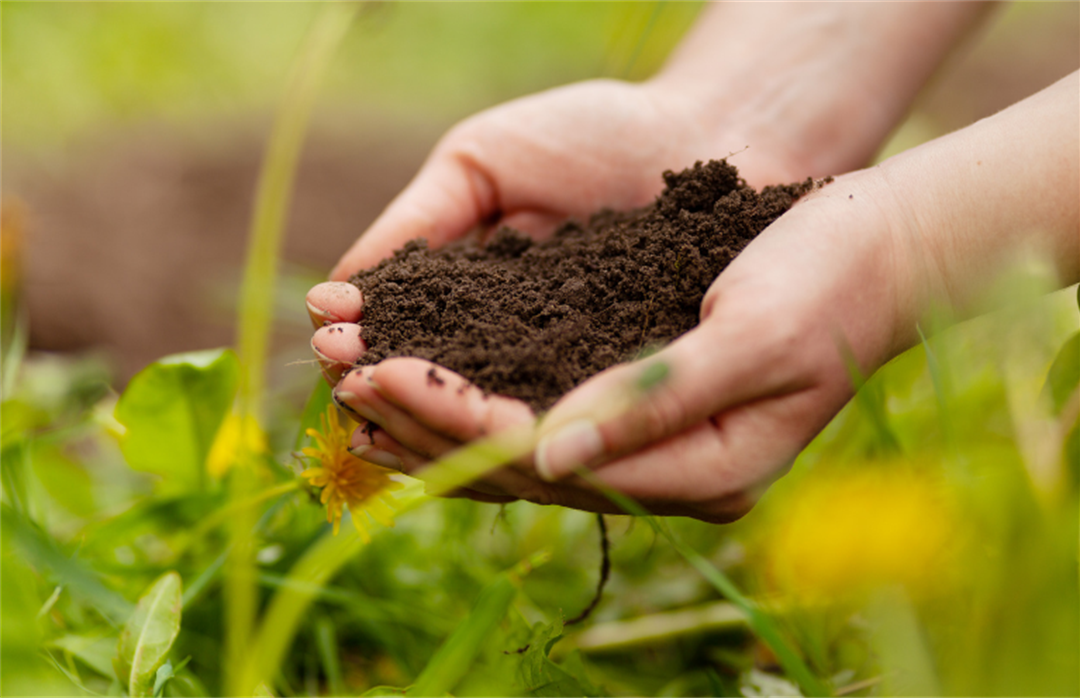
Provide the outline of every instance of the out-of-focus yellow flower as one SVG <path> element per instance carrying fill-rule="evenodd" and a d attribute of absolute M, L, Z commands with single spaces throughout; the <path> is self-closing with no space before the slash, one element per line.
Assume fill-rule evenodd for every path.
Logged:
<path fill-rule="evenodd" d="M 797 601 L 815 604 L 843 600 L 882 586 L 903 585 L 913 593 L 934 592 L 950 579 L 950 555 L 957 550 L 958 517 L 942 485 L 928 477 L 900 467 L 893 470 L 871 465 L 865 471 L 848 471 L 841 475 L 810 479 L 790 498 L 782 516 L 766 532 L 762 547 L 766 580 L 775 590 Z"/>
<path fill-rule="evenodd" d="M 230 412 L 220 426 L 207 457 L 206 467 L 209 474 L 214 477 L 221 478 L 246 454 L 262 454 L 268 451 L 266 435 L 254 417 L 249 415 L 242 419 L 238 413 Z"/>
<path fill-rule="evenodd" d="M 371 541 L 366 515 L 376 522 L 386 526 L 393 526 L 396 504 L 391 492 L 404 486 L 390 477 L 393 471 L 362 460 L 349 452 L 349 433 L 342 424 L 335 408 L 331 404 L 321 419 L 322 430 L 308 429 L 306 433 L 316 441 L 317 446 L 302 449 L 302 454 L 319 460 L 320 465 L 306 469 L 301 474 L 311 485 L 322 488 L 320 500 L 327 508 L 327 520 L 332 523 L 334 535 L 338 534 L 344 507 L 349 510 L 355 527 L 363 540 Z"/>

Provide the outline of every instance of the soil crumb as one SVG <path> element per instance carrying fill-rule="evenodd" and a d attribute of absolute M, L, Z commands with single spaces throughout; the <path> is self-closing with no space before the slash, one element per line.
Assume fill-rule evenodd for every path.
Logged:
<path fill-rule="evenodd" d="M 558 398 L 594 374 L 669 342 L 698 324 L 700 304 L 709 285 L 747 244 L 815 185 L 812 180 L 755 191 L 739 177 L 736 168 L 725 161 L 712 161 L 678 172 L 664 172 L 665 189 L 652 205 L 626 212 L 600 211 L 585 224 L 568 220 L 548 240 L 537 242 L 512 228 L 500 228 L 486 245 L 464 240 L 431 251 L 424 240 L 410 241 L 391 258 L 351 279 L 364 295 L 363 338 L 369 348 L 358 363 L 366 366 L 394 356 L 418 356 L 457 372 L 485 391 L 522 399 L 538 412 L 548 409 Z M 428 373 L 429 383 L 444 383 L 434 370 Z"/>

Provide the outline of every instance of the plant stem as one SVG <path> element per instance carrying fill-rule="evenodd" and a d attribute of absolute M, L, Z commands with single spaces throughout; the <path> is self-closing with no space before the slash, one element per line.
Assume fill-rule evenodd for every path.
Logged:
<path fill-rule="evenodd" d="M 319 82 L 359 7 L 358 3 L 327 3 L 320 9 L 294 63 L 266 150 L 258 181 L 239 305 L 237 342 L 241 374 L 236 407 L 243 425 L 250 418 L 261 424 L 266 380 L 267 354 L 273 316 L 273 303 L 279 256 L 297 163 Z M 230 528 L 231 543 L 225 582 L 226 618 L 225 691 L 231 695 L 250 695 L 254 687 L 244 685 L 243 674 L 257 603 L 253 558 L 254 548 L 252 534 L 255 513 L 251 507 L 240 506 Z M 245 448 L 230 478 L 230 496 L 233 503 L 245 502 L 254 491 L 259 456 Z"/>

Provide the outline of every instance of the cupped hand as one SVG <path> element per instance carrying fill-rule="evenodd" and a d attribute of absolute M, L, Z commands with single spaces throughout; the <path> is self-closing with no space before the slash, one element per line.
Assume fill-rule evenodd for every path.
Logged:
<path fill-rule="evenodd" d="M 910 296 L 908 260 L 897 238 L 892 196 L 876 169 L 846 176 L 805 198 L 761 234 L 710 287 L 703 304 L 701 324 L 647 360 L 616 366 L 590 379 L 560 400 L 538 425 L 536 455 L 477 481 L 460 494 L 484 501 L 503 502 L 518 499 L 606 512 L 618 509 L 572 471 L 588 466 L 601 480 L 659 514 L 684 515 L 715 522 L 730 521 L 746 513 L 767 485 L 783 473 L 797 454 L 848 400 L 851 392 L 846 352 L 866 371 L 873 370 L 899 349 L 895 332 L 898 299 Z M 527 405 L 509 398 L 483 395 L 462 377 L 420 359 L 397 358 L 347 373 L 335 390 L 335 398 L 362 423 L 374 422 L 379 430 L 358 430 L 352 443 L 368 460 L 415 474 L 433 460 L 478 437 L 535 420 Z M 634 388 L 651 364 L 664 363 L 667 379 L 643 393 Z M 331 325 L 323 330 L 327 337 L 348 337 Z"/>
<path fill-rule="evenodd" d="M 710 155 L 723 156 L 746 145 L 735 127 L 722 138 L 704 127 L 690 104 L 656 86 L 597 81 L 554 90 L 484 112 L 456 127 L 441 141 L 415 179 L 344 256 L 327 283 L 314 287 L 306 300 L 316 332 L 311 343 L 339 404 L 360 423 L 353 444 L 367 460 L 415 474 L 431 461 L 478 437 L 536 420 L 525 403 L 466 388 L 466 379 L 420 359 L 400 358 L 349 371 L 365 349 L 360 333 L 362 299 L 358 289 L 342 281 L 356 270 L 372 266 L 411 239 L 424 236 L 434 248 L 481 226 L 504 223 L 541 237 L 567 216 L 584 216 L 604 206 L 623 210 L 648 203 L 661 189 L 660 171 L 681 168 Z M 564 398 L 543 421 L 538 456 L 491 474 L 458 493 L 481 501 L 504 502 L 519 499 L 613 513 L 617 507 L 568 471 L 579 465 L 593 466 L 604 481 L 638 500 L 655 513 L 693 516 L 708 520 L 729 520 L 748 510 L 757 486 L 771 479 L 821 425 L 820 402 L 842 405 L 847 383 L 827 390 L 806 375 L 781 386 L 757 379 L 793 370 L 783 351 L 802 318 L 814 317 L 811 309 L 792 315 L 798 301 L 809 302 L 808 288 L 796 285 L 809 251 L 822 252 L 819 245 L 778 222 L 769 236 L 795 240 L 773 244 L 782 256 L 732 268 L 710 289 L 701 326 L 652 359 L 670 364 L 670 380 L 647 395 L 628 413 L 597 424 L 594 418 L 616 404 L 643 365 L 632 364 L 605 371 Z M 753 185 L 798 180 L 802 174 L 783 159 L 752 146 L 738 157 L 741 174 Z M 835 274 L 822 268 L 816 283 L 832 289 Z M 821 266 L 840 261 L 831 250 L 823 250 Z M 808 423 L 792 438 L 791 420 Z M 830 339 L 818 354 L 836 351 Z M 740 257 L 764 244 L 765 235 Z M 645 419 L 649 425 L 624 429 Z M 778 270 L 763 276 L 759 267 Z"/>

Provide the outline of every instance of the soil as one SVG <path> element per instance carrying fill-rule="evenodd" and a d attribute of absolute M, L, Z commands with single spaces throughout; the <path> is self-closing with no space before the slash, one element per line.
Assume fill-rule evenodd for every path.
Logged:
<path fill-rule="evenodd" d="M 461 374 L 485 391 L 522 399 L 538 412 L 548 409 L 558 398 L 597 372 L 668 343 L 698 324 L 700 303 L 711 282 L 751 240 L 815 186 L 812 180 L 755 191 L 739 178 L 736 168 L 725 161 L 713 161 L 678 172 L 664 172 L 665 189 L 652 205 L 627 212 L 600 211 L 585 224 L 568 220 L 549 239 L 538 242 L 511 228 L 501 228 L 487 244 L 464 240 L 431 251 L 423 240 L 414 240 L 376 267 L 352 277 L 365 299 L 362 336 L 368 347 L 359 364 L 366 366 L 396 355 L 422 357 Z M 445 380 L 434 370 L 428 372 L 428 385 L 444 386 Z"/>

